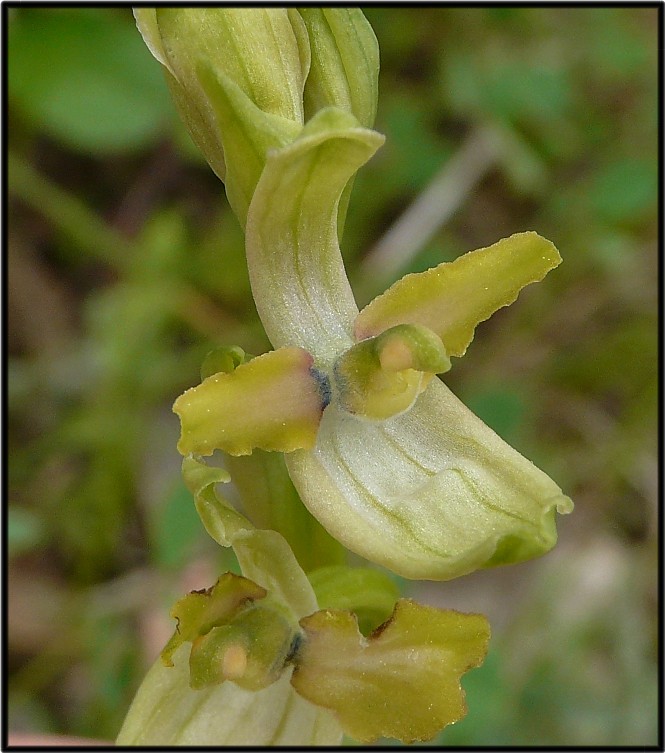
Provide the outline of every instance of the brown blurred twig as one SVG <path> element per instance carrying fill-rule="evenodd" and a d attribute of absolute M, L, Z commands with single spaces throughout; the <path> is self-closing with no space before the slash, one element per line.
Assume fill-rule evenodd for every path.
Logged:
<path fill-rule="evenodd" d="M 421 250 L 437 231 L 461 206 L 481 179 L 496 163 L 501 155 L 502 143 L 501 136 L 497 130 L 489 127 L 477 127 L 455 155 L 445 163 L 428 185 L 380 239 L 364 259 L 361 273 L 369 279 L 379 278 L 384 279 L 394 277 L 416 253 Z"/>

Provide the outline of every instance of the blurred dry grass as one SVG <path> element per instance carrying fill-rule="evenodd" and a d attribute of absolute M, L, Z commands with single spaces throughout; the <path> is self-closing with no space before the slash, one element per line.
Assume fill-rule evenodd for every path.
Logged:
<path fill-rule="evenodd" d="M 467 719 L 442 733 L 440 742 L 451 745 L 655 745 L 658 725 L 657 480 L 657 242 L 657 31 L 663 7 L 368 8 L 383 53 L 378 126 L 389 142 L 357 178 L 343 246 L 361 305 L 397 278 L 521 230 L 534 229 L 557 243 L 565 264 L 480 328 L 469 352 L 445 378 L 453 390 L 506 439 L 551 474 L 576 502 L 576 512 L 560 521 L 560 544 L 540 561 L 475 574 L 447 584 L 404 584 L 405 590 L 429 602 L 488 614 L 495 631 L 488 662 L 465 678 L 470 711 Z M 8 36 L 9 151 L 8 270 L 8 623 L 9 723 L 14 730 L 113 739 L 137 684 L 171 629 L 167 608 L 184 590 L 209 585 L 228 562 L 202 531 L 179 479 L 177 420 L 169 411 L 173 398 L 196 381 L 200 360 L 213 343 L 240 344 L 251 353 L 268 349 L 250 297 L 239 228 L 226 206 L 221 187 L 195 152 L 174 116 L 157 66 L 143 47 L 128 9 L 4 7 Z M 443 223 L 370 275 L 381 239 L 429 185 L 462 163 L 446 194 L 453 207 Z M 470 162 L 459 157 L 479 129 L 494 136 L 496 148 Z"/>

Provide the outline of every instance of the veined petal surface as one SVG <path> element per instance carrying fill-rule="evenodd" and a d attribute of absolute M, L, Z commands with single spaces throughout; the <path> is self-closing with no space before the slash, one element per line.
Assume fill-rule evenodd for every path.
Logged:
<path fill-rule="evenodd" d="M 546 474 L 508 445 L 468 409 L 438 379 L 434 379 L 408 412 L 379 423 L 356 417 L 331 404 L 324 413 L 314 450 L 294 452 L 286 457 L 287 467 L 304 503 L 323 525 L 349 549 L 408 578 L 446 580 L 492 565 L 521 561 L 547 552 L 556 542 L 555 512 L 570 512 L 573 503 Z"/>
<path fill-rule="evenodd" d="M 335 746 L 340 744 L 342 736 L 341 728 L 332 713 L 311 703 L 300 696 L 290 684 L 291 669 L 287 669 L 275 683 L 259 691 L 248 691 L 229 681 L 196 691 L 189 687 L 189 646 L 183 645 L 173 654 L 174 667 L 166 667 L 159 657 L 149 671 L 133 702 L 116 742 L 119 746 L 168 746 L 173 745 L 199 747 L 205 740 L 216 746 Z"/>
<path fill-rule="evenodd" d="M 246 246 L 251 285 L 259 316 L 274 347 L 293 345 L 304 348 L 313 355 L 317 364 L 329 366 L 339 353 L 353 344 L 352 327 L 358 310 L 346 275 L 338 242 L 337 223 L 339 199 L 350 178 L 374 153 L 385 140 L 379 133 L 360 127 L 354 116 L 334 108 L 319 111 L 305 126 L 299 137 L 291 145 L 270 152 L 249 209 L 246 230 Z"/>

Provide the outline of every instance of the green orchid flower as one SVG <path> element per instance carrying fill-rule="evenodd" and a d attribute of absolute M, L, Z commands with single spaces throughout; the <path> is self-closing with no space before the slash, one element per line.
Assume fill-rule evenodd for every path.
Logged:
<path fill-rule="evenodd" d="M 191 592 L 172 607 L 177 629 L 140 687 L 117 739 L 117 745 L 340 745 L 343 732 L 365 743 L 386 735 L 408 742 L 431 739 L 445 726 L 461 718 L 466 712 L 460 676 L 483 661 L 490 632 L 484 616 L 420 606 L 407 599 L 396 600 L 395 584 L 381 571 L 340 567 L 324 568 L 307 578 L 283 537 L 278 532 L 257 529 L 216 492 L 215 484 L 230 480 L 227 472 L 187 457 L 183 464 L 183 475 L 207 530 L 220 545 L 234 547 L 244 576 L 226 573 L 209 589 Z M 365 608 L 363 620 L 367 635 L 360 633 L 356 607 Z"/>
<path fill-rule="evenodd" d="M 275 350 L 225 373 L 213 374 L 176 401 L 174 408 L 183 423 L 179 449 L 183 454 L 209 455 L 216 450 L 240 456 L 257 449 L 285 453 L 289 474 L 304 504 L 332 536 L 356 553 L 409 578 L 449 579 L 483 567 L 523 560 L 547 552 L 556 542 L 555 512 L 570 512 L 573 504 L 549 478 L 509 446 L 462 405 L 435 375 L 450 369 L 450 358 L 463 356 L 478 323 L 515 299 L 521 287 L 541 279 L 561 261 L 554 245 L 533 233 L 521 233 L 418 275 L 408 275 L 359 313 L 344 270 L 338 239 L 352 178 L 383 142 L 383 137 L 370 129 L 376 109 L 377 42 L 359 10 L 324 9 L 137 9 L 137 22 L 151 50 L 162 63 L 184 119 L 226 187 L 229 200 L 245 229 L 249 274 L 258 311 Z"/>
<path fill-rule="evenodd" d="M 290 145 L 269 152 L 247 216 L 247 255 L 253 292 L 261 319 L 276 350 L 237 367 L 232 373 L 213 375 L 180 397 L 173 406 L 183 425 L 179 448 L 183 454 L 209 455 L 216 449 L 238 456 L 255 448 L 284 452 L 289 473 L 306 507 L 338 541 L 362 556 L 409 578 L 450 579 L 482 567 L 520 561 L 546 552 L 556 543 L 555 512 L 569 512 L 573 505 L 550 478 L 510 447 L 468 410 L 434 374 L 448 370 L 451 356 L 462 356 L 473 337 L 475 326 L 515 299 L 521 287 L 541 279 L 561 261 L 554 245 L 534 233 L 521 233 L 420 274 L 406 276 L 359 313 L 346 276 L 337 239 L 337 206 L 346 184 L 383 141 L 381 136 L 360 126 L 351 115 L 329 107 L 313 117 Z"/>
<path fill-rule="evenodd" d="M 284 453 L 289 474 L 305 506 L 333 537 L 352 550 L 409 578 L 449 579 L 482 567 L 524 560 L 548 551 L 556 541 L 555 512 L 569 512 L 573 505 L 554 482 L 505 443 L 461 404 L 436 376 L 450 368 L 450 358 L 463 356 L 477 324 L 514 300 L 522 287 L 541 278 L 561 261 L 554 245 L 533 233 L 521 233 L 423 273 L 405 277 L 359 313 L 344 270 L 338 238 L 352 177 L 385 140 L 370 127 L 376 109 L 377 43 L 360 11 L 337 9 L 167 9 L 136 10 L 138 24 L 151 50 L 161 62 L 191 132 L 225 182 L 229 200 L 245 228 L 248 266 L 256 307 L 275 350 L 225 373 L 213 374 L 176 401 L 174 408 L 183 423 L 179 449 L 184 454 L 209 455 L 217 449 L 236 456 L 258 449 Z"/>

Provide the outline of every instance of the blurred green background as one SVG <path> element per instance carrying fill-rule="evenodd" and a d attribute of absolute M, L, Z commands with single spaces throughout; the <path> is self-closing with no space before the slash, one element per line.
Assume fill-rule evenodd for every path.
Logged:
<path fill-rule="evenodd" d="M 573 515 L 560 519 L 559 547 L 538 561 L 467 576 L 451 583 L 404 584 L 404 592 L 428 603 L 488 614 L 494 629 L 486 664 L 464 677 L 470 714 L 434 741 L 444 745 L 655 745 L 657 740 L 658 605 L 657 600 L 657 31 L 662 7 L 367 8 L 381 46 L 382 67 L 377 127 L 389 141 L 357 178 L 342 246 L 361 306 L 405 272 L 420 270 L 515 232 L 533 228 L 556 243 L 564 259 L 562 266 L 480 327 L 468 353 L 444 379 L 491 427 L 555 478 L 577 504 Z M 169 409 L 176 395 L 197 382 L 200 361 L 213 344 L 237 344 L 256 354 L 269 348 L 251 301 L 240 230 L 219 184 L 176 119 L 161 73 L 136 31 L 129 8 L 6 8 L 8 91 L 8 567 L 9 725 L 12 730 L 74 734 L 113 740 L 138 683 L 172 629 L 167 609 L 185 590 L 209 586 L 229 562 L 203 531 L 179 477 L 178 421 Z M 438 219 L 430 225 L 405 211 L 416 201 Z"/>

